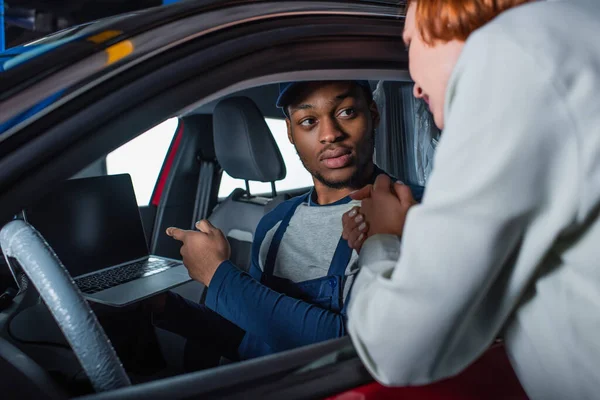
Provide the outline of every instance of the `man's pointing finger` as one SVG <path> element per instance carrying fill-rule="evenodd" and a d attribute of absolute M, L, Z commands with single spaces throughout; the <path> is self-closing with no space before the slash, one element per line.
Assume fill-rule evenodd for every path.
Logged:
<path fill-rule="evenodd" d="M 180 241 L 184 241 L 187 231 L 177 228 L 173 227 L 169 227 L 166 231 L 167 235 L 175 239 Z"/>

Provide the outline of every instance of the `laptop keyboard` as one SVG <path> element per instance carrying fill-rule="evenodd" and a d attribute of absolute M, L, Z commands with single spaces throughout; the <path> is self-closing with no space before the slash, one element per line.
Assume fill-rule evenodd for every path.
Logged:
<path fill-rule="evenodd" d="M 129 264 L 92 275 L 75 279 L 75 283 L 84 294 L 92 294 L 139 278 L 151 276 L 175 266 L 180 265 L 180 263 L 175 261 L 156 259 L 151 259 Z"/>

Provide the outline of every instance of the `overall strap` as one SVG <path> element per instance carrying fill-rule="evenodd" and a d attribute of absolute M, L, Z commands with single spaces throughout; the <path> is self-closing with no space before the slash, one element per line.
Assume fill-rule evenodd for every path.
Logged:
<path fill-rule="evenodd" d="M 337 276 L 344 277 L 348 264 L 351 259 L 353 251 L 349 246 L 347 240 L 340 237 L 339 241 L 332 259 L 328 272 L 328 276 Z"/>
<path fill-rule="evenodd" d="M 305 194 L 289 201 L 293 202 L 291 207 L 285 215 L 281 222 L 272 239 L 267 255 L 263 272 L 267 275 L 273 275 L 277 255 L 283 236 L 289 225 L 290 221 L 299 205 L 308 200 L 310 193 Z"/>

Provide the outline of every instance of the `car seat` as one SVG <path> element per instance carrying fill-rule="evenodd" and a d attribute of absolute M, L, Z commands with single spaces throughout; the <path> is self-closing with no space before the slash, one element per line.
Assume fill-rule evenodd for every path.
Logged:
<path fill-rule="evenodd" d="M 246 189 L 238 188 L 216 207 L 209 219 L 214 225 L 222 230 L 230 242 L 232 251 L 231 261 L 240 268 L 247 271 L 250 264 L 252 241 L 256 227 L 264 214 L 275 205 L 287 199 L 285 195 L 276 195 L 275 182 L 284 179 L 286 175 L 286 167 L 280 151 L 262 114 L 254 102 L 246 97 L 232 97 L 223 100 L 216 105 L 213 114 L 213 122 L 214 142 L 216 157 L 223 170 L 232 177 L 246 181 Z M 271 196 L 256 196 L 249 192 L 249 181 L 270 182 L 272 186 Z"/>

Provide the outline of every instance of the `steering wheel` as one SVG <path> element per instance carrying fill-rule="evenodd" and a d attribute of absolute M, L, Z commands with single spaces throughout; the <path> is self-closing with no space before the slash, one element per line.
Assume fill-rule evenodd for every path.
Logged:
<path fill-rule="evenodd" d="M 65 336 L 96 392 L 105 391 L 132 385 L 113 347 L 93 312 L 62 263 L 40 233 L 23 220 L 14 220 L 5 225 L 0 232 L 0 245 L 5 256 L 15 258 L 19 263 L 47 306 Z"/>

